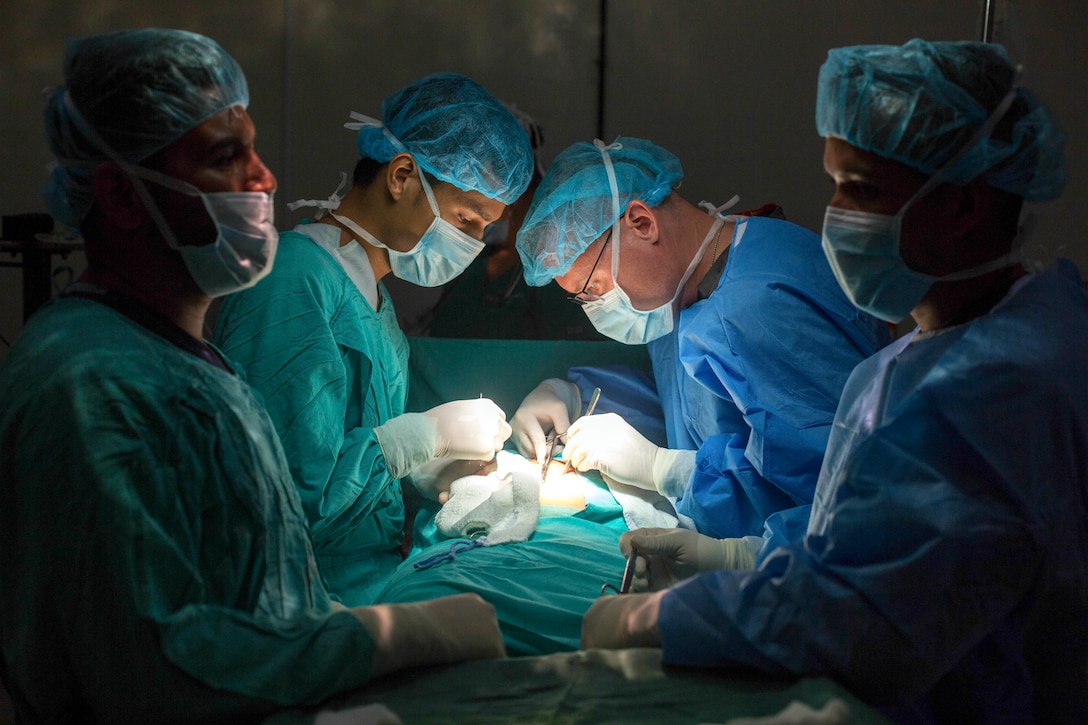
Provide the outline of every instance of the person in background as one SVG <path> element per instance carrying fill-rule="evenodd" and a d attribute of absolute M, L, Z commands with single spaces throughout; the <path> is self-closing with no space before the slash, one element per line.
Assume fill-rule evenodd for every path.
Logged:
<path fill-rule="evenodd" d="M 816 235 L 778 217 L 723 215 L 724 207 L 701 209 L 675 191 L 684 174 L 678 157 L 647 140 L 620 136 L 614 143 L 575 143 L 556 157 L 538 190 L 516 241 L 530 285 L 543 285 L 554 279 L 581 307 L 598 331 L 625 344 L 648 344 L 668 445 L 658 446 L 618 414 L 605 412 L 608 383 L 598 413 L 570 423 L 582 408 L 578 386 L 560 379 L 547 379 L 526 397 L 512 420 L 515 444 L 526 455 L 544 456 L 546 431 L 567 435 L 563 457 L 581 471 L 597 469 L 611 482 L 656 492 L 671 499 L 687 528 L 652 532 L 670 541 L 695 535 L 691 528 L 720 539 L 719 554 L 732 566 L 751 567 L 762 546 L 765 521 L 784 537 L 804 529 L 835 407 L 851 369 L 890 341 L 888 325 L 851 306 L 828 267 Z"/>
<path fill-rule="evenodd" d="M 553 283 L 536 289 L 524 281 L 522 264 L 515 245 L 517 233 L 521 227 L 535 191 L 547 169 L 540 156 L 544 140 L 543 129 L 530 117 L 512 105 L 507 105 L 528 133 L 535 157 L 534 175 L 526 192 L 506 210 L 503 218 L 489 226 L 484 235 L 485 250 L 465 271 L 446 286 L 440 304 L 436 305 L 427 332 L 436 337 L 461 338 L 564 340 L 604 340 L 580 310 L 566 302 L 563 290 Z"/>
<path fill-rule="evenodd" d="M 832 677 L 900 722 L 1082 723 L 1088 720 L 1088 363 L 1088 290 L 1068 259 L 1030 273 L 1022 262 L 1019 222 L 1023 202 L 1055 199 L 1065 186 L 1064 136 L 1044 107 L 1019 82 L 1018 71 L 999 44 L 911 41 L 902 46 L 856 46 L 832 50 L 819 73 L 816 122 L 825 141 L 824 166 L 836 186 L 823 225 L 823 249 L 843 289 L 858 307 L 891 322 L 911 315 L 918 328 L 858 366 L 846 385 L 822 468 L 807 534 L 801 540 L 768 553 L 756 572 L 704 572 L 661 592 L 597 600 L 583 621 L 584 647 L 661 646 L 669 664 L 752 668 L 780 675 Z M 624 544 L 651 558 L 636 535 Z"/>
<path fill-rule="evenodd" d="M 389 274 L 425 287 L 443 285 L 462 271 L 483 250 L 482 235 L 526 189 L 534 169 L 529 139 L 515 117 L 481 85 L 460 74 L 440 73 L 424 77 L 392 93 L 382 104 L 382 120 L 353 113 L 358 158 L 351 187 L 341 198 L 339 189 L 326 201 L 297 202 L 323 209 L 317 220 L 280 235 L 280 263 L 262 284 L 224 299 L 217 320 L 215 337 L 222 350 L 245 368 L 250 383 L 262 395 L 283 445 L 307 517 L 322 574 L 332 593 L 348 606 L 371 603 L 401 562 L 406 510 L 400 480 L 410 475 L 422 495 L 440 499 L 453 479 L 474 471 L 501 449 L 510 432 L 504 412 L 486 398 L 448 402 L 423 413 L 406 413 L 408 347 L 382 279 Z"/>
<path fill-rule="evenodd" d="M 199 337 L 211 299 L 256 284 L 272 267 L 278 243 L 271 210 L 276 179 L 256 153 L 246 80 L 240 66 L 214 40 L 186 31 L 150 28 L 84 37 L 70 42 L 64 63 L 65 85 L 48 92 L 45 133 L 59 164 L 50 175 L 45 198 L 57 220 L 83 233 L 89 267 L 78 282 L 35 314 L 0 367 L 0 671 L 21 723 L 258 722 L 281 707 L 314 705 L 385 673 L 415 665 L 504 655 L 493 608 L 472 594 L 415 605 L 349 609 L 332 601 L 319 575 L 305 517 L 272 422 L 229 360 Z"/>

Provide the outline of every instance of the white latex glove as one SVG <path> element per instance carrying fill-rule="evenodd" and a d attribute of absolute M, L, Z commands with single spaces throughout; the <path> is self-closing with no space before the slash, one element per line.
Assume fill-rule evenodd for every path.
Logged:
<path fill-rule="evenodd" d="M 764 540 L 758 537 L 715 539 L 687 529 L 644 528 L 626 532 L 620 536 L 620 551 L 627 557 L 637 554 L 631 590 L 638 592 L 663 590 L 682 580 L 702 572 L 729 569 L 754 569 L 756 555 Z"/>
<path fill-rule="evenodd" d="M 505 413 L 489 399 L 480 398 L 450 402 L 433 408 L 425 413 L 405 413 L 373 428 L 388 468 L 394 478 L 400 479 L 435 458 L 448 458 L 481 461 L 492 460 L 512 431 L 505 419 Z"/>
<path fill-rule="evenodd" d="M 568 431 L 563 457 L 579 471 L 598 470 L 618 481 L 644 489 L 654 490 L 652 475 L 653 464 L 659 447 L 650 442 L 617 414 L 609 413 L 599 415 L 585 416 L 577 420 Z"/>
<path fill-rule="evenodd" d="M 524 456 L 541 462 L 547 453 L 545 439 L 547 433 L 555 431 L 562 435 L 570 426 L 571 419 L 577 416 L 581 409 L 581 399 L 577 385 L 558 378 L 550 378 L 543 381 L 525 397 L 512 419 L 513 438 L 518 451 Z"/>
<path fill-rule="evenodd" d="M 427 498 L 444 504 L 448 500 L 451 483 L 466 476 L 485 475 L 496 469 L 495 461 L 470 461 L 443 457 L 432 459 L 418 467 L 409 474 L 409 478 L 421 495 Z"/>
<path fill-rule="evenodd" d="M 506 421 L 506 415 L 493 401 L 484 398 L 448 402 L 426 411 L 423 415 L 434 422 L 436 435 L 433 456 L 470 460 L 491 460 L 511 434 L 511 427 Z"/>
<path fill-rule="evenodd" d="M 852 721 L 850 708 L 842 699 L 832 698 L 818 710 L 803 702 L 794 699 L 782 710 L 777 713 L 765 716 L 741 717 L 729 719 L 724 725 L 849 725 Z M 715 725 L 713 722 L 705 725 Z"/>
<path fill-rule="evenodd" d="M 505 657 L 505 650 L 494 607 L 476 594 L 460 594 L 417 603 L 378 605 L 350 609 L 351 613 L 366 627 L 375 643 L 375 652 L 370 674 L 372 678 L 411 667 Z"/>
<path fill-rule="evenodd" d="M 580 649 L 621 649 L 637 647 L 661 647 L 662 639 L 657 624 L 660 601 L 666 592 L 631 594 L 601 597 L 594 602 L 583 617 Z"/>
<path fill-rule="evenodd" d="M 663 449 L 649 441 L 616 413 L 580 417 L 569 429 L 563 455 L 578 471 L 598 470 L 616 481 L 647 490 L 655 490 L 663 495 L 677 497 L 681 496 L 694 468 L 696 451 Z"/>
<path fill-rule="evenodd" d="M 403 725 L 403 721 L 396 714 L 380 703 L 374 703 L 337 711 L 327 710 L 321 710 L 313 721 L 313 725 Z"/>
<path fill-rule="evenodd" d="M 406 413 L 390 419 L 381 425 L 373 428 L 388 469 L 393 478 L 401 479 L 420 466 L 431 460 L 435 455 L 436 426 L 431 419 L 420 413 Z"/>

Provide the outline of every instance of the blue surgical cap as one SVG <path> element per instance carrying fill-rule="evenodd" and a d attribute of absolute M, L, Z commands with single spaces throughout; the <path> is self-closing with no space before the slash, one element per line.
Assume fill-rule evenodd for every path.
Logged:
<path fill-rule="evenodd" d="M 247 83 L 240 65 L 213 40 L 195 33 L 179 30 L 150 28 L 101 34 L 70 40 L 64 63 L 64 86 L 49 90 L 45 111 L 46 139 L 59 164 L 52 172 L 44 192 L 51 213 L 59 222 L 78 229 L 93 202 L 91 184 L 96 166 L 117 157 L 128 163 L 141 163 L 220 111 L 235 105 L 248 106 L 249 98 Z M 99 139 L 111 148 L 102 149 Z"/>
<path fill-rule="evenodd" d="M 522 226 L 517 234 L 516 246 L 523 263 L 525 280 L 532 286 L 542 286 L 567 272 L 578 257 L 616 221 L 611 188 L 601 148 L 592 143 L 580 142 L 567 148 L 554 159 L 535 194 Z M 679 183 L 683 176 L 682 164 L 675 155 L 649 141 L 630 137 L 618 137 L 612 145 L 601 145 L 610 158 L 615 174 L 619 197 L 619 215 L 623 214 L 631 201 L 640 201 L 651 207 L 659 205 Z"/>
<path fill-rule="evenodd" d="M 831 50 L 819 73 L 816 124 L 819 135 L 839 137 L 852 145 L 932 175 L 973 137 L 1013 86 L 1018 72 L 1001 45 L 977 42 L 931 42 L 915 39 L 902 46 L 856 46 Z M 977 144 L 943 176 L 946 181 L 961 184 L 981 176 L 990 185 L 1033 201 L 1054 199 L 1061 194 L 1068 176 L 1063 153 L 1066 137 L 1043 106 L 1026 90 L 1018 87 L 1014 103 L 992 133 Z"/>
<path fill-rule="evenodd" d="M 394 92 L 382 102 L 382 121 L 384 128 L 365 124 L 359 128 L 356 144 L 361 156 L 384 163 L 406 150 L 426 172 L 465 191 L 475 191 L 506 204 L 516 201 L 529 185 L 534 169 L 534 159 L 528 136 L 514 115 L 482 86 L 468 77 L 452 73 L 440 73 L 427 76 Z"/>

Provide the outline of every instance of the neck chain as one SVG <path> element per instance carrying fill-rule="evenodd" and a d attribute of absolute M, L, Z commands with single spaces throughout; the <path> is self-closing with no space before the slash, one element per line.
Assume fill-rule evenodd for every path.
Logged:
<path fill-rule="evenodd" d="M 717 251 L 720 238 L 723 229 L 725 224 L 723 221 L 716 233 L 715 236 L 711 259 L 711 265 L 715 260 L 717 255 Z"/>

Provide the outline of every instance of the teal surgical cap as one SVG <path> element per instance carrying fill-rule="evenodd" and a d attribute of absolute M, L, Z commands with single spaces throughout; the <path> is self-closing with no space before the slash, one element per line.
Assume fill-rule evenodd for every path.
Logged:
<path fill-rule="evenodd" d="M 451 73 L 440 73 L 427 76 L 396 91 L 382 102 L 382 126 L 365 123 L 358 130 L 357 147 L 361 156 L 384 163 L 406 150 L 426 172 L 465 191 L 475 191 L 506 204 L 516 201 L 529 185 L 534 169 L 534 158 L 528 135 L 514 115 L 482 86 L 468 77 Z"/>
<path fill-rule="evenodd" d="M 91 184 L 95 168 L 103 161 L 120 159 L 133 164 L 144 161 L 220 111 L 236 105 L 248 106 L 249 90 L 241 66 L 213 40 L 188 31 L 150 28 L 113 32 L 70 40 L 64 63 L 64 85 L 48 91 L 45 112 L 45 134 L 59 165 L 52 171 L 44 193 L 53 217 L 72 228 L 78 228 L 93 203 Z"/>
<path fill-rule="evenodd" d="M 640 201 L 651 207 L 659 205 L 679 184 L 683 176 L 682 164 L 675 155 L 649 141 L 630 137 L 619 137 L 611 144 L 579 142 L 567 148 L 554 159 L 535 194 L 522 226 L 517 234 L 516 246 L 523 263 L 525 280 L 532 286 L 543 286 L 553 279 L 566 273 L 577 258 L 616 221 L 611 188 L 603 154 L 607 154 L 614 170 L 619 198 L 619 215 L 623 214 L 631 201 Z"/>
<path fill-rule="evenodd" d="M 857 147 L 932 175 L 969 142 L 1014 85 L 1018 72 L 1001 45 L 977 42 L 931 42 L 915 39 L 902 46 L 856 46 L 831 50 L 819 73 L 816 124 L 819 135 L 838 137 Z M 1060 131 L 1046 109 L 1025 89 L 1017 88 L 1015 101 L 991 134 L 979 142 L 943 176 L 946 181 L 961 184 L 981 176 L 990 185 L 1035 202 L 1059 197 L 1068 178 L 1063 152 L 1066 135 Z"/>

